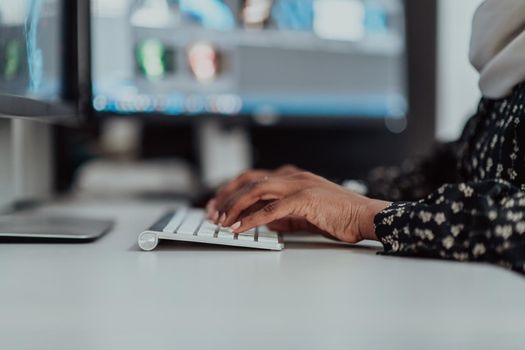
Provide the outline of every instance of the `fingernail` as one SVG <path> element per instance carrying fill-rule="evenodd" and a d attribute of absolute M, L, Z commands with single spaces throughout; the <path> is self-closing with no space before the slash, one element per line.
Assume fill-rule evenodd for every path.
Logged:
<path fill-rule="evenodd" d="M 241 226 L 241 222 L 239 221 L 235 222 L 233 225 L 232 224 L 230 228 L 232 228 L 230 229 L 234 231 L 236 230 Z"/>
<path fill-rule="evenodd" d="M 221 226 L 224 222 L 226 218 L 226 214 L 224 213 L 222 213 L 221 217 L 220 215 L 219 224 L 221 224 Z"/>
<path fill-rule="evenodd" d="M 216 209 L 212 216 L 212 221 L 216 223 L 219 217 L 219 213 Z"/>

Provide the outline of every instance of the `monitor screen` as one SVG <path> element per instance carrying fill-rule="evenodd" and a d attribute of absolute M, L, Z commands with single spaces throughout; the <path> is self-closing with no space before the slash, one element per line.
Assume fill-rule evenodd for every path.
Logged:
<path fill-rule="evenodd" d="M 49 102 L 60 101 L 63 93 L 62 69 L 63 63 L 62 38 L 62 23 L 63 1 L 59 0 L 0 0 L 0 94 L 5 95 L 22 97 Z"/>
<path fill-rule="evenodd" d="M 92 22 L 92 49 L 93 107 L 95 111 L 125 114 L 159 114 L 170 116 L 211 114 L 224 115 L 245 115 L 395 118 L 405 117 L 407 110 L 405 16 L 403 0 L 111 0 L 91 0 Z"/>

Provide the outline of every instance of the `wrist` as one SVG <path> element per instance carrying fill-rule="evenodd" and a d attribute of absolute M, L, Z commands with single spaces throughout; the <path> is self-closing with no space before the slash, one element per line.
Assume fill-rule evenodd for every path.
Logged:
<path fill-rule="evenodd" d="M 361 237 L 364 239 L 377 241 L 378 239 L 375 230 L 374 219 L 376 215 L 391 205 L 393 203 L 389 202 L 380 200 L 370 199 L 368 204 L 364 206 L 361 216 L 359 220 L 359 229 Z"/>

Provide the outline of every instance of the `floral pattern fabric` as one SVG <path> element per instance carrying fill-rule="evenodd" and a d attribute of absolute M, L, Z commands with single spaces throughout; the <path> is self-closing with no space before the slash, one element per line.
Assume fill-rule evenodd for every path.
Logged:
<path fill-rule="evenodd" d="M 494 100 L 483 99 L 480 103 L 477 113 L 469 120 L 460 139 L 456 142 L 438 146 L 430 157 L 407 163 L 398 168 L 381 168 L 372 172 L 368 181 L 369 196 L 394 201 L 394 203 L 375 217 L 376 234 L 383 244 L 386 254 L 440 258 L 464 261 L 481 261 L 499 264 L 525 274 L 525 84 L 521 84 L 513 90 L 512 94 L 504 99 Z"/>

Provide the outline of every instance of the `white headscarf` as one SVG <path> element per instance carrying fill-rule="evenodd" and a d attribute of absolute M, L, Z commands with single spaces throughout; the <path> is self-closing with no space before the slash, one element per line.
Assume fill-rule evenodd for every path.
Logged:
<path fill-rule="evenodd" d="M 478 9 L 474 17 L 470 50 L 470 61 L 480 73 L 479 86 L 484 97 L 491 98 L 501 98 L 508 94 L 514 86 L 525 81 L 525 0 L 485 0 Z"/>

